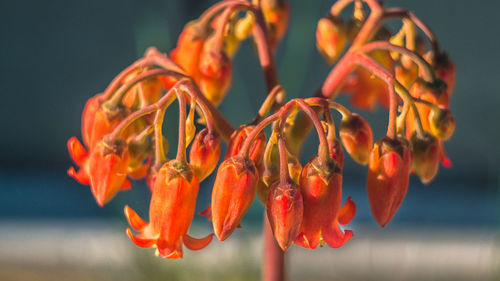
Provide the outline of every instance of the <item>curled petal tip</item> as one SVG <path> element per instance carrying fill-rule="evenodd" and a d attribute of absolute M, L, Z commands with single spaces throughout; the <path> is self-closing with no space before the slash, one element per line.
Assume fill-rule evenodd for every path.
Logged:
<path fill-rule="evenodd" d="M 352 199 L 350 195 L 340 210 L 339 216 L 338 219 L 339 224 L 344 225 L 345 225 L 351 222 L 354 217 L 356 213 L 356 205 Z"/>
<path fill-rule="evenodd" d="M 140 218 L 138 214 L 127 205 L 126 205 L 124 209 L 125 216 L 127 220 L 131 227 L 137 231 L 142 232 L 148 224 L 143 220 Z"/>
<path fill-rule="evenodd" d="M 193 250 L 199 250 L 204 248 L 209 245 L 213 238 L 213 232 L 205 237 L 201 238 L 200 239 L 189 236 L 188 234 L 184 235 L 183 240 L 184 244 L 188 249 Z"/>
<path fill-rule="evenodd" d="M 134 236 L 131 231 L 130 228 L 127 228 L 126 231 L 127 236 L 138 246 L 144 248 L 148 248 L 154 246 L 156 243 L 156 239 L 142 237 L 142 235 L 141 234 Z"/>
<path fill-rule="evenodd" d="M 90 184 L 90 180 L 88 176 L 81 171 L 77 172 L 76 171 L 74 168 L 75 167 L 70 167 L 67 172 L 68 175 L 73 178 L 80 183 L 84 185 L 88 185 Z"/>

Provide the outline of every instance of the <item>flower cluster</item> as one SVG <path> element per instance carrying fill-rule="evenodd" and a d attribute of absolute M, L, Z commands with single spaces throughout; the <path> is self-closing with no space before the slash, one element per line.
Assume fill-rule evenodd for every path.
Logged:
<path fill-rule="evenodd" d="M 213 5 L 198 19 L 186 24 L 174 49 L 168 56 L 153 48 L 148 49 L 143 57 L 118 74 L 103 92 L 89 99 L 82 114 L 82 144 L 75 136 L 68 141 L 68 150 L 78 169 L 70 168 L 67 173 L 82 184 L 90 185 L 93 196 L 100 206 L 105 206 L 118 192 L 132 187 L 131 180 L 145 179 L 151 191 L 148 223 L 127 205 L 124 211 L 130 226 L 125 232 L 138 247 L 156 247 L 156 254 L 164 258 L 182 258 L 183 245 L 192 250 L 202 249 L 212 241 L 213 233 L 199 239 L 191 237 L 188 232 L 195 213 L 195 206 L 200 183 L 217 169 L 210 206 L 199 215 L 206 215 L 212 222 L 215 236 L 223 242 L 239 227 L 244 216 L 256 197 L 265 206 L 268 221 L 278 245 L 285 251 L 293 244 L 313 249 L 326 244 L 335 248 L 342 246 L 353 236 L 353 232 L 344 228 L 355 216 L 356 206 L 351 197 L 342 198 L 342 173 L 344 165 L 344 149 L 357 164 L 368 165 L 367 192 L 372 213 L 378 223 L 383 227 L 394 217 L 407 192 L 410 174 L 415 173 L 423 183 L 428 183 L 436 176 L 440 161 L 446 166 L 450 165 L 442 144 L 453 135 L 454 121 L 449 109 L 449 102 L 454 84 L 455 68 L 450 58 L 441 51 L 434 35 L 427 26 L 409 11 L 398 9 L 385 9 L 375 0 L 346 0 L 335 3 L 326 17 L 319 20 L 316 32 L 317 48 L 329 64 L 336 64 L 315 97 L 285 101 L 285 89 L 279 85 L 273 58 L 278 44 L 286 32 L 289 12 L 288 3 L 278 0 L 261 0 L 254 3 L 240 0 L 226 0 Z M 232 78 L 232 58 L 245 38 L 253 38 L 269 92 L 254 120 L 235 129 L 217 109 L 229 90 Z M 333 101 L 340 91 L 350 94 L 352 106 L 371 110 L 378 103 L 389 108 L 389 120 L 386 136 L 375 142 L 369 123 L 360 115 Z M 176 101 L 179 109 L 178 139 L 175 159 L 167 159 L 168 143 L 162 133 L 165 111 Z M 313 126 L 319 138 L 318 151 L 303 168 L 298 158 L 302 142 Z M 393 34 L 384 25 L 385 19 L 402 18 L 402 28 Z M 348 20 L 342 19 L 341 12 L 351 2 L 355 3 L 354 12 Z M 222 142 L 227 142 L 227 152 L 218 168 Z M 432 48 L 427 51 L 417 26 L 429 40 Z M 332 108 L 342 115 L 339 126 L 335 125 Z M 266 136 L 263 128 L 272 127 L 270 136 Z M 196 114 L 199 125 L 205 127 L 197 131 L 195 124 Z M 363 2 L 371 9 L 367 16 Z"/>

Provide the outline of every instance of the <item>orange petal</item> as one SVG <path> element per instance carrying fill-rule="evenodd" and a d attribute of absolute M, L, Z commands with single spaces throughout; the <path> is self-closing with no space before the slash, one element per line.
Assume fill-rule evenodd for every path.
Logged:
<path fill-rule="evenodd" d="M 126 205 L 124 209 L 124 212 L 127 220 L 134 230 L 141 232 L 143 232 L 143 231 L 148 224 L 148 223 L 141 219 L 138 214 L 127 205 Z"/>
<path fill-rule="evenodd" d="M 130 228 L 127 228 L 126 231 L 127 234 L 130 239 L 138 246 L 143 248 L 147 248 L 151 247 L 155 245 L 157 239 L 147 238 L 142 235 L 143 234 L 135 235 L 137 236 L 132 235 Z"/>
<path fill-rule="evenodd" d="M 72 177 L 80 183 L 85 185 L 89 185 L 90 184 L 90 180 L 88 175 L 85 173 L 83 169 L 79 170 L 78 174 L 73 167 L 72 167 L 68 169 L 67 174 Z"/>
<path fill-rule="evenodd" d="M 82 166 L 88 155 L 87 151 L 84 147 L 79 141 L 76 137 L 73 137 L 68 140 L 67 145 L 69 153 L 72 159 L 78 166 Z"/>
<path fill-rule="evenodd" d="M 211 205 L 210 205 L 204 210 L 197 213 L 202 216 L 208 215 L 211 211 Z"/>
<path fill-rule="evenodd" d="M 345 244 L 353 235 L 353 232 L 350 230 L 345 230 L 345 232 L 342 232 L 342 231 L 336 223 L 332 225 L 331 225 L 330 229 L 325 229 L 322 233 L 324 241 L 331 247 L 336 248 L 338 248 Z"/>
<path fill-rule="evenodd" d="M 205 237 L 199 239 L 197 238 L 192 237 L 187 234 L 183 236 L 183 242 L 186 247 L 191 250 L 199 250 L 204 248 L 211 242 L 213 237 L 213 232 Z"/>
<path fill-rule="evenodd" d="M 294 242 L 295 244 L 305 248 L 313 249 L 317 247 L 317 244 L 316 247 L 312 247 L 307 238 L 305 234 L 305 233 L 301 232 L 303 233 L 299 233 L 297 237 L 295 238 Z"/>
<path fill-rule="evenodd" d="M 132 185 L 129 179 L 125 179 L 123 183 L 120 188 L 121 191 L 122 189 L 122 191 L 131 189 Z"/>
<path fill-rule="evenodd" d="M 339 224 L 344 225 L 348 224 L 354 218 L 356 211 L 356 206 L 354 202 L 352 200 L 350 196 L 349 196 L 344 204 L 340 210 L 338 217 L 338 220 Z"/>

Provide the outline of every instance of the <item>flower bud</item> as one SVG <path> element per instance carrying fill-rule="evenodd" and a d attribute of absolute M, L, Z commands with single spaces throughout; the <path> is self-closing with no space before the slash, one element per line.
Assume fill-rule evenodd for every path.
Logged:
<path fill-rule="evenodd" d="M 238 154 L 242 147 L 243 143 L 247 138 L 254 128 L 254 126 L 249 126 L 243 125 L 236 129 L 231 136 L 226 154 L 225 159 L 227 159 Z M 249 151 L 249 158 L 254 162 L 257 167 L 261 164 L 263 155 L 265 149 L 266 137 L 264 133 L 260 132 L 255 139 L 252 144 Z"/>
<path fill-rule="evenodd" d="M 366 120 L 357 114 L 354 113 L 349 116 L 342 119 L 340 126 L 339 133 L 343 146 L 355 161 L 363 165 L 368 163 L 369 156 L 373 143 L 373 135 L 370 127 Z"/>
<path fill-rule="evenodd" d="M 201 90 L 207 99 L 216 106 L 220 104 L 225 96 L 231 85 L 232 73 L 232 62 L 225 51 L 221 49 L 215 48 L 215 37 L 207 39 L 200 54 L 200 59 L 198 68 L 200 75 L 199 85 Z"/>
<path fill-rule="evenodd" d="M 419 137 L 417 133 L 414 133 L 410 139 L 410 144 L 411 142 L 413 152 L 412 171 L 416 173 L 419 177 L 422 183 L 426 184 L 430 182 L 436 175 L 438 170 L 440 157 L 440 149 L 438 140 L 433 136 L 430 133 L 426 132 L 423 138 Z"/>
<path fill-rule="evenodd" d="M 211 174 L 217 165 L 220 157 L 220 147 L 221 139 L 217 133 L 210 133 L 208 129 L 205 128 L 199 132 L 196 136 L 194 141 L 190 149 L 190 164 L 193 168 L 199 179 L 201 181 Z"/>
<path fill-rule="evenodd" d="M 198 79 L 199 73 L 198 67 L 200 55 L 201 51 L 203 47 L 204 39 L 201 35 L 197 28 L 198 28 L 196 22 L 191 22 L 186 24 L 182 32 L 179 37 L 176 48 L 170 53 L 171 58 L 185 70 L 188 75 L 192 77 L 195 81 Z"/>
<path fill-rule="evenodd" d="M 288 248 L 297 236 L 302 222 L 303 212 L 303 202 L 299 187 L 295 182 L 291 181 L 285 183 L 277 182 L 271 186 L 271 190 L 268 197 L 267 204 L 267 214 L 270 224 L 272 230 L 277 242 L 284 251 Z"/>
<path fill-rule="evenodd" d="M 89 170 L 91 190 L 98 204 L 102 206 L 111 200 L 117 193 L 121 189 L 129 189 L 131 184 L 126 177 L 129 158 L 129 153 L 125 143 L 122 139 L 109 143 L 103 139 L 92 149 L 89 160 Z"/>
<path fill-rule="evenodd" d="M 429 115 L 429 121 L 430 125 L 431 133 L 437 137 L 443 140 L 448 140 L 454 134 L 455 124 L 454 119 L 451 113 L 448 109 L 432 109 Z"/>
<path fill-rule="evenodd" d="M 244 215 L 254 200 L 258 178 L 257 170 L 251 159 L 238 156 L 233 156 L 222 163 L 219 167 L 212 193 L 212 219 L 215 235 L 222 241 L 229 237 L 240 223 Z"/>
<path fill-rule="evenodd" d="M 199 187 L 199 182 L 197 177 L 193 170 L 188 164 L 175 160 L 171 160 L 163 165 L 157 174 L 152 194 L 149 211 L 150 222 L 146 223 L 131 209 L 127 205 L 125 208 L 125 214 L 129 223 L 135 230 L 140 232 L 140 234 L 133 236 L 130 229 L 127 229 L 127 233 L 130 239 L 139 247 L 157 247 L 157 255 L 164 258 L 182 258 L 183 254 L 182 247 L 183 242 L 189 249 L 197 250 L 206 246 L 212 240 L 212 234 L 202 239 L 196 239 L 189 236 L 187 232 L 194 216 L 196 199 Z"/>
<path fill-rule="evenodd" d="M 271 154 L 271 158 L 267 166 L 267 170 L 263 165 L 258 166 L 262 170 L 258 173 L 261 175 L 257 188 L 257 194 L 260 201 L 263 205 L 267 204 L 268 195 L 270 191 L 271 186 L 279 180 L 280 176 L 280 172 L 279 153 L 277 150 L 273 150 Z M 300 179 L 300 175 L 302 171 L 302 166 L 296 156 L 289 154 L 287 158 L 289 175 L 293 182 L 298 184 Z"/>
<path fill-rule="evenodd" d="M 412 153 L 408 141 L 402 138 L 392 139 L 387 136 L 375 143 L 370 155 L 369 166 L 367 181 L 367 192 L 372 214 L 377 222 L 383 227 L 392 219 L 403 200 L 406 194 L 408 188 L 410 168 L 412 161 Z"/>
<path fill-rule="evenodd" d="M 321 243 L 326 242 L 329 246 L 337 248 L 341 246 L 352 237 L 352 231 L 348 230 L 344 232 L 339 228 L 339 214 L 341 209 L 342 193 L 342 176 L 333 159 L 329 159 L 326 163 L 322 163 L 318 156 L 309 161 L 302 171 L 300 182 L 300 186 L 304 204 L 303 213 L 303 220 L 297 237 L 295 243 L 303 247 L 314 249 Z"/>
<path fill-rule="evenodd" d="M 319 51 L 324 58 L 329 64 L 333 64 L 340 57 L 343 52 L 347 39 L 347 31 L 343 21 L 341 18 L 330 16 L 319 19 L 316 31 L 316 45 Z"/>
<path fill-rule="evenodd" d="M 268 29 L 269 42 L 271 47 L 271 50 L 275 51 L 279 42 L 280 42 L 285 35 L 288 28 L 289 22 L 290 11 L 289 4 L 284 1 L 286 0 L 261 0 L 261 7 Z"/>

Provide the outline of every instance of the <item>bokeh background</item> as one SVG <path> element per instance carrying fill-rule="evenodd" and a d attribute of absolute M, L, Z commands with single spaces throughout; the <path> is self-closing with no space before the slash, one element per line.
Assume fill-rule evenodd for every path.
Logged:
<path fill-rule="evenodd" d="M 66 150 L 66 140 L 72 136 L 80 136 L 80 116 L 86 99 L 103 90 L 119 71 L 141 56 L 148 46 L 155 46 L 163 52 L 171 51 L 184 24 L 200 15 L 213 1 L 154 0 L 150 1 L 125 0 L 49 1 L 0 1 L 0 280 L 162 280 L 258 280 L 261 253 L 260 238 L 263 209 L 256 201 L 243 222 L 243 227 L 225 243 L 215 242 L 200 252 L 186 252 L 183 260 L 169 261 L 156 258 L 151 250 L 138 249 L 124 234 L 126 222 L 122 214 L 123 206 L 129 204 L 146 218 L 149 194 L 143 182 L 134 183 L 133 190 L 121 193 L 103 209 L 96 206 L 88 187 L 80 185 L 66 175 L 66 169 L 72 164 Z M 377 227 L 370 215 L 364 187 L 367 167 L 359 167 L 347 156 L 344 172 L 344 194 L 351 195 L 358 205 L 358 214 L 350 226 L 355 232 L 354 238 L 341 249 L 324 248 L 313 251 L 292 247 L 287 257 L 289 280 L 500 280 L 499 224 L 500 130 L 500 93 L 498 65 L 500 61 L 500 2 L 491 0 L 477 1 L 388 0 L 385 5 L 409 8 L 430 25 L 457 66 L 457 81 L 451 104 L 457 125 L 455 136 L 444 145 L 453 163 L 453 169 L 442 168 L 436 179 L 426 187 L 412 176 L 408 195 L 393 221 L 384 229 Z M 309 96 L 327 75 L 329 68 L 316 51 L 314 34 L 317 20 L 326 13 L 333 1 L 296 1 L 291 1 L 291 26 L 277 54 L 280 81 L 285 86 L 289 98 Z M 250 121 L 265 96 L 263 77 L 250 42 L 245 42 L 235 58 L 233 88 L 220 108 L 236 126 Z M 376 138 L 381 138 L 388 114 L 379 108 L 373 112 L 362 112 L 373 127 Z M 203 209 L 208 205 L 213 176 L 201 186 L 197 209 Z M 210 225 L 202 218 L 196 218 L 191 232 L 199 236 L 210 231 Z M 312 137 L 306 144 L 301 160 L 305 162 L 314 153 L 315 143 Z M 175 131 L 166 130 L 175 145 Z M 172 114 L 166 117 L 175 124 L 177 118 Z M 341 96 L 340 101 L 347 104 L 347 98 Z"/>

